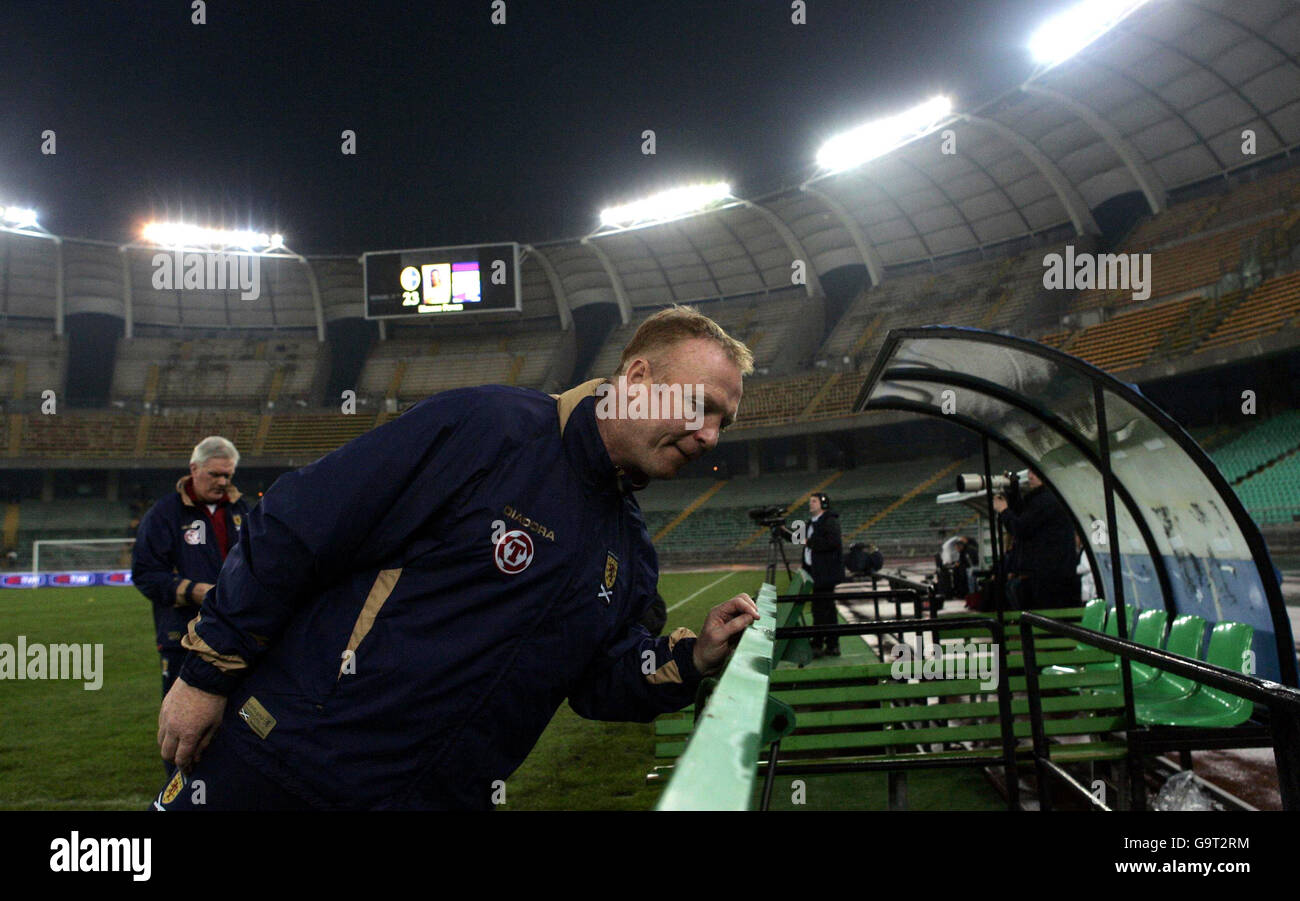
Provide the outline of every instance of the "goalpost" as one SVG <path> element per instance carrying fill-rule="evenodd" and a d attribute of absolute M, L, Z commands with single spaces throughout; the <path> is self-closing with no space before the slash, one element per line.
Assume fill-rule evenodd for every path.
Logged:
<path fill-rule="evenodd" d="M 41 539 L 33 542 L 31 575 L 55 572 L 73 572 L 122 570 L 131 568 L 131 552 L 135 542 L 135 538 L 101 538 L 97 539 Z"/>

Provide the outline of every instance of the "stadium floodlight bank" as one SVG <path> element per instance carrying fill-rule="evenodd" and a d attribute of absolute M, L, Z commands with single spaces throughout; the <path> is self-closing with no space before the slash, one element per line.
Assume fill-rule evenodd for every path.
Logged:
<path fill-rule="evenodd" d="M 278 233 L 269 234 L 252 230 L 238 230 L 210 228 L 185 223 L 151 222 L 142 227 L 141 238 L 147 242 L 167 247 L 196 248 L 243 248 L 251 251 L 284 247 L 284 236 Z"/>
<path fill-rule="evenodd" d="M 601 225 L 609 227 L 625 228 L 671 221 L 714 208 L 732 199 L 731 184 L 724 182 L 688 185 L 664 191 L 636 201 L 606 208 L 600 212 Z"/>
<path fill-rule="evenodd" d="M 750 807 L 756 779 L 758 758 L 766 728 L 770 672 L 773 666 L 774 630 L 777 613 L 775 586 L 764 582 L 755 600 L 761 617 L 746 630 L 725 669 L 698 722 L 693 735 L 657 805 L 656 810 L 745 810 Z"/>

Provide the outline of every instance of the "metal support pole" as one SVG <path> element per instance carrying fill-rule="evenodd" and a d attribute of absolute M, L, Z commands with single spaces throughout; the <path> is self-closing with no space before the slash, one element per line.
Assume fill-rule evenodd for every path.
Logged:
<path fill-rule="evenodd" d="M 1270 706 L 1269 724 L 1273 734 L 1275 761 L 1278 775 L 1280 795 L 1283 809 L 1290 811 L 1300 810 L 1300 725 L 1294 712 L 1286 710 L 1279 705 Z"/>
<path fill-rule="evenodd" d="M 780 738 L 770 744 L 768 764 L 761 801 L 760 810 L 765 811 L 770 810 L 770 802 L 775 780 L 779 757 Z"/>
<path fill-rule="evenodd" d="M 1002 556 L 1000 528 L 998 516 L 993 504 L 993 493 L 991 481 L 991 468 L 989 452 L 989 441 L 987 435 L 981 435 L 981 445 L 986 498 L 990 525 L 990 541 L 994 573 L 991 583 L 994 603 L 1000 626 L 1004 620 L 1003 613 L 1005 605 L 1004 598 Z"/>
<path fill-rule="evenodd" d="M 1044 727 L 1032 624 L 1022 617 L 1020 624 L 1022 650 L 1031 723 L 1034 756 L 1038 785 L 1040 811 L 1052 811 L 1052 786 L 1047 761 L 1051 758 Z"/>
<path fill-rule="evenodd" d="M 1094 402 L 1098 431 L 1098 456 L 1101 467 L 1108 539 L 1110 545 L 1114 602 L 1114 614 L 1117 618 L 1119 637 L 1127 640 L 1130 636 L 1123 585 L 1122 559 L 1119 541 L 1114 491 L 1114 478 L 1111 466 L 1108 425 L 1105 404 L 1104 390 L 1099 383 L 1094 383 Z M 1133 746 L 1130 740 L 1129 776 L 1133 794 L 1132 807 L 1137 810 L 1145 809 L 1145 786 L 1141 754 L 1132 752 Z M 1125 711 L 1126 733 L 1137 728 L 1134 706 L 1131 666 L 1127 657 L 1121 657 L 1120 664 Z"/>
<path fill-rule="evenodd" d="M 994 637 L 996 642 L 999 667 L 997 692 L 999 708 L 1008 804 L 1009 810 L 1020 810 L 1019 787 L 1019 780 L 1016 762 L 1016 743 L 1008 667 L 1005 631 L 1000 624 L 994 631 Z"/>

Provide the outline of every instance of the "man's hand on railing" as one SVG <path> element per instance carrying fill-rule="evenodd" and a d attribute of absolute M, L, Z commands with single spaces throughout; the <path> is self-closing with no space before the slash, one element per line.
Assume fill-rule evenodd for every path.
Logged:
<path fill-rule="evenodd" d="M 693 658 L 696 669 L 703 675 L 714 675 L 723 668 L 745 629 L 761 617 L 757 606 L 748 594 L 742 593 L 715 607 L 708 614 L 695 644 Z"/>

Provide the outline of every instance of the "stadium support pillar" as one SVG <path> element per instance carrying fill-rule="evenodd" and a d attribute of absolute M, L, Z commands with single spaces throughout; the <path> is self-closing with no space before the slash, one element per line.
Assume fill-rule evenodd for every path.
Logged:
<path fill-rule="evenodd" d="M 809 472 L 816 472 L 819 466 L 816 435 L 806 435 L 807 460 L 808 462 L 807 468 Z"/>
<path fill-rule="evenodd" d="M 970 115 L 962 115 L 963 119 L 973 125 L 995 133 L 1013 146 L 1034 165 L 1053 189 L 1066 212 L 1070 218 L 1078 236 L 1089 234 L 1098 235 L 1101 231 L 1090 210 L 1078 190 L 1058 166 L 1023 134 L 993 119 Z"/>
<path fill-rule="evenodd" d="M 55 335 L 61 337 L 64 333 L 65 305 L 65 292 L 63 242 L 59 237 L 54 238 L 56 253 L 55 293 Z"/>
<path fill-rule="evenodd" d="M 759 444 L 755 440 L 747 443 L 747 451 L 748 473 L 750 477 L 756 477 L 760 475 L 760 461 Z"/>
<path fill-rule="evenodd" d="M 816 189 L 806 183 L 800 186 L 800 190 L 820 199 L 832 212 L 845 229 L 853 241 L 867 269 L 872 286 L 877 286 L 884 280 L 884 264 L 876 249 L 866 236 L 857 221 L 843 204 L 824 191 Z"/>
<path fill-rule="evenodd" d="M 322 300 L 316 275 L 309 261 L 303 255 L 295 255 L 297 259 L 304 267 L 312 299 L 318 342 L 322 344 L 326 343 L 326 331 L 324 321 Z"/>
<path fill-rule="evenodd" d="M 548 257 L 531 244 L 524 244 L 523 249 L 535 258 L 546 277 L 556 301 L 557 309 L 562 330 L 568 331 L 573 329 L 573 318 L 567 294 L 564 289 L 562 281 Z"/>
<path fill-rule="evenodd" d="M 130 267 L 129 249 L 126 245 L 118 248 L 121 255 L 123 271 L 123 298 L 124 336 L 127 340 L 133 338 L 133 298 Z"/>
<path fill-rule="evenodd" d="M 626 325 L 633 319 L 632 309 L 621 279 L 614 265 L 606 253 L 589 237 L 584 237 L 580 242 L 591 249 L 609 279 L 611 287 L 615 295 L 620 313 L 621 319 L 621 324 Z"/>
<path fill-rule="evenodd" d="M 822 296 L 823 292 L 819 277 L 805 248 L 788 224 L 769 208 L 752 201 L 742 200 L 744 206 L 762 216 L 780 237 L 790 253 L 792 260 L 802 260 L 805 264 L 806 279 L 804 286 L 808 297 Z"/>
<path fill-rule="evenodd" d="M 1046 98 L 1060 104 L 1091 127 L 1116 154 L 1121 160 L 1144 195 L 1153 216 L 1163 212 L 1167 206 L 1167 192 L 1158 174 L 1136 147 L 1122 136 L 1118 130 L 1086 104 L 1066 94 L 1037 84 L 1027 83 L 1021 88 L 1026 93 Z"/>

